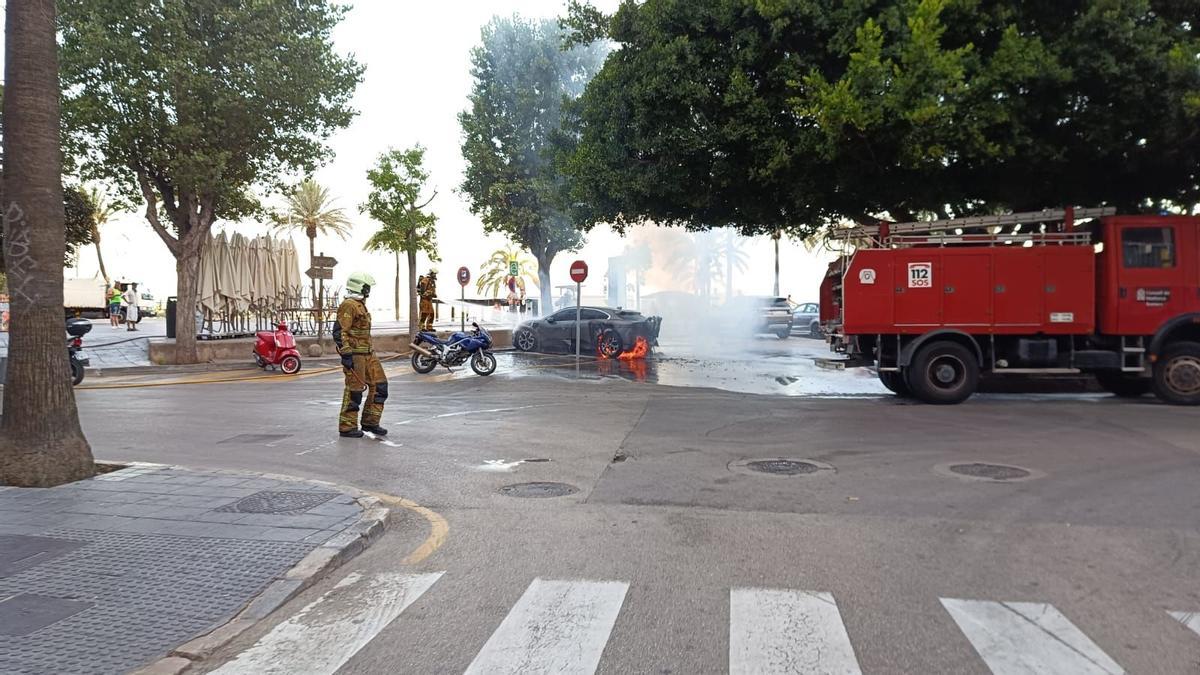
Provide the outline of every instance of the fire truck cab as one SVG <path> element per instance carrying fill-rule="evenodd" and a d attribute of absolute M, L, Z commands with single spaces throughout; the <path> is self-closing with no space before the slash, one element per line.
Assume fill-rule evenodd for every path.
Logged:
<path fill-rule="evenodd" d="M 935 403 L 959 403 L 975 392 L 981 373 L 1063 375 L 1093 374 L 1105 389 L 1120 396 L 1139 396 L 1152 392 L 1165 402 L 1200 405 L 1200 216 L 1115 215 L 1113 208 L 1069 209 L 850 228 L 834 235 L 857 246 L 855 251 L 832 264 L 822 285 L 822 321 L 833 350 L 846 355 L 845 365 L 875 367 L 884 386 L 897 394 Z"/>

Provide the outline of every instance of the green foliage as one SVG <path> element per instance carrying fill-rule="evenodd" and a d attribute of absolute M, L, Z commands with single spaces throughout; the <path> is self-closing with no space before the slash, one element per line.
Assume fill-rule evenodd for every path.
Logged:
<path fill-rule="evenodd" d="M 555 154 L 570 149 L 575 139 L 560 133 L 564 101 L 577 98 L 603 59 L 603 48 L 597 45 L 562 49 L 567 32 L 552 21 L 529 21 L 514 17 L 494 19 L 482 30 L 482 44 L 472 51 L 472 75 L 475 81 L 470 96 L 470 108 L 459 115 L 464 140 L 461 148 L 468 167 L 460 191 L 468 199 L 471 212 L 481 218 L 486 231 L 500 233 L 532 252 L 539 264 L 543 306 L 549 306 L 549 267 L 556 254 L 577 249 L 584 242 L 581 234 L 573 225 L 567 213 L 568 186 L 552 160 Z"/>
<path fill-rule="evenodd" d="M 536 287 L 538 286 L 537 278 L 538 264 L 525 251 L 514 245 L 509 245 L 493 252 L 486 263 L 480 267 L 480 275 L 476 282 L 477 292 L 490 294 L 492 298 L 498 298 L 501 290 L 505 288 L 509 277 L 509 261 L 517 260 L 521 278 Z"/>
<path fill-rule="evenodd" d="M 72 260 L 76 256 L 78 247 L 93 243 L 93 228 L 97 211 L 96 205 L 92 202 L 84 191 L 78 188 L 67 187 L 63 190 L 66 234 L 66 261 Z"/>
<path fill-rule="evenodd" d="M 260 211 L 254 189 L 282 189 L 284 175 L 297 171 L 309 173 L 330 156 L 324 142 L 332 132 L 348 125 L 354 114 L 348 104 L 364 70 L 351 58 L 339 56 L 332 49 L 331 32 L 348 8 L 322 0 L 256 0 L 248 3 L 219 0 L 60 0 L 61 62 L 65 121 L 87 177 L 104 179 L 130 204 L 157 197 L 170 229 L 182 238 L 196 225 L 204 227 L 214 219 L 237 219 Z"/>
<path fill-rule="evenodd" d="M 808 236 L 828 222 L 1039 208 L 1069 204 L 1112 204 L 1127 210 L 1198 201 L 1200 190 L 1200 0 L 1066 0 L 1034 3 L 1011 0 L 718 0 L 700 3 L 677 0 L 625 1 L 600 31 L 586 32 L 595 17 L 575 9 L 566 21 L 582 36 L 605 34 L 619 44 L 571 112 L 569 129 L 580 136 L 577 147 L 560 155 L 559 164 L 568 178 L 574 219 L 584 228 L 607 222 L 619 228 L 648 221 L 700 229 L 732 223 L 748 236 L 783 229 L 791 236 Z"/>
<path fill-rule="evenodd" d="M 367 242 L 365 249 L 376 251 L 384 250 L 395 253 L 413 253 L 423 252 L 432 260 L 437 262 L 436 231 L 437 216 L 421 211 L 428 202 L 417 204 L 429 176 L 423 165 L 425 150 L 419 145 L 406 150 L 389 149 L 378 157 L 376 166 L 368 171 L 367 178 L 372 187 L 366 202 L 359 209 L 383 225 Z"/>
<path fill-rule="evenodd" d="M 342 208 L 332 206 L 335 200 L 327 187 L 322 186 L 310 177 L 304 179 L 296 188 L 286 194 L 284 211 L 273 215 L 276 230 L 301 230 L 311 239 L 319 235 L 333 234 L 344 240 L 350 233 L 351 223 Z"/>

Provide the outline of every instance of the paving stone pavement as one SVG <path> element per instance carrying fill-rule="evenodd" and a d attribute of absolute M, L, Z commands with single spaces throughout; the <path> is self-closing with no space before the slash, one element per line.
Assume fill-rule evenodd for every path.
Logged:
<path fill-rule="evenodd" d="M 166 654 L 173 648 L 230 620 L 251 600 L 319 546 L 358 523 L 364 510 L 355 497 L 330 485 L 237 472 L 201 471 L 153 465 L 136 466 L 52 489 L 0 488 L 0 674 L 80 673 L 124 673 Z"/>

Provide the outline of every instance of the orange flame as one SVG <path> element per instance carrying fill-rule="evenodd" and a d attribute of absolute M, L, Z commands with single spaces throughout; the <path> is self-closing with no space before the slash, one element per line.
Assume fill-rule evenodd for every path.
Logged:
<path fill-rule="evenodd" d="M 620 354 L 618 358 L 625 361 L 630 361 L 644 359 L 648 354 L 650 350 L 649 344 L 646 337 L 637 337 L 633 348 Z"/>

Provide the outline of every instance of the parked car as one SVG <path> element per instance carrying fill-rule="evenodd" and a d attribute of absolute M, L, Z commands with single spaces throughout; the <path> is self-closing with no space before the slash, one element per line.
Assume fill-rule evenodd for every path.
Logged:
<path fill-rule="evenodd" d="M 799 304 L 793 312 L 792 333 L 818 339 L 822 337 L 819 314 L 819 304 L 814 302 Z"/>
<path fill-rule="evenodd" d="M 610 359 L 635 348 L 639 338 L 644 338 L 648 347 L 656 346 L 662 319 L 656 316 L 647 317 L 634 310 L 589 306 L 580 308 L 580 334 L 581 350 L 588 354 L 598 353 Z M 513 333 L 513 344 L 518 350 L 554 353 L 573 353 L 575 348 L 576 328 L 576 307 L 559 310 L 549 316 L 521 323 Z"/>
<path fill-rule="evenodd" d="M 733 330 L 744 331 L 747 324 L 751 325 L 751 332 L 755 334 L 773 334 L 782 339 L 788 338 L 792 332 L 792 313 L 791 306 L 786 298 L 766 296 L 745 296 L 732 299 L 723 308 L 723 322 L 725 330 Z"/>

